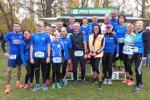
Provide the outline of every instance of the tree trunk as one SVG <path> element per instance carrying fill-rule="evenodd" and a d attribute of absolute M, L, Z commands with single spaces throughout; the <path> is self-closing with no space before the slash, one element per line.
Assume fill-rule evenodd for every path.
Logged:
<path fill-rule="evenodd" d="M 2 3 L 0 3 L 0 9 L 2 12 L 4 16 L 5 21 L 10 32 L 11 30 L 12 32 L 12 25 L 11 27 L 10 21 L 7 14 L 4 9 L 2 5 Z"/>

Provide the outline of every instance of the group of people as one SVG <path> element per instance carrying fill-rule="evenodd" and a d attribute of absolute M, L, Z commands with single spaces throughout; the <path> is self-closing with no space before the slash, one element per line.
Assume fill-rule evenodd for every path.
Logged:
<path fill-rule="evenodd" d="M 77 76 L 78 72 L 77 73 L 78 62 L 80 63 L 81 79 L 81 83 L 84 85 L 88 84 L 86 77 L 86 60 L 90 61 L 90 64 L 92 68 L 92 77 L 93 79 L 92 84 L 96 85 L 99 88 L 103 88 L 104 84 L 112 84 L 112 67 L 114 66 L 125 67 L 126 77 L 122 82 L 132 86 L 134 84 L 133 77 L 133 72 L 131 68 L 133 60 L 135 63 L 135 74 L 136 80 L 134 88 L 133 92 L 139 92 L 143 86 L 142 77 L 142 67 L 143 61 L 150 53 L 149 30 L 144 31 L 144 25 L 142 21 L 137 21 L 135 24 L 135 28 L 131 23 L 125 24 L 127 18 L 123 15 L 118 15 L 115 13 L 110 14 L 105 14 L 103 23 L 98 23 L 98 16 L 92 16 L 92 22 L 89 23 L 87 18 L 83 18 L 81 23 L 75 21 L 75 19 L 72 15 L 69 19 L 69 25 L 66 27 L 64 27 L 64 22 L 60 21 L 55 24 L 48 25 L 44 27 L 43 23 L 39 22 L 36 25 L 36 32 L 32 34 L 29 30 L 21 31 L 21 27 L 19 23 L 13 23 L 13 31 L 6 34 L 1 44 L 2 49 L 4 57 L 8 58 L 8 66 L 6 82 L 6 87 L 5 92 L 8 93 L 11 91 L 10 83 L 12 70 L 15 68 L 17 69 L 17 80 L 16 85 L 19 89 L 23 87 L 26 89 L 33 88 L 33 91 L 38 91 L 41 87 L 44 91 L 48 90 L 47 85 L 51 83 L 50 77 L 51 67 L 52 65 L 52 89 L 60 89 L 62 85 L 67 85 L 67 80 L 65 79 L 66 73 L 66 68 L 72 68 L 73 76 L 73 85 L 76 85 L 78 80 Z M 24 85 L 22 85 L 20 81 L 21 75 L 21 65 L 26 66 L 26 72 Z M 9 53 L 6 52 L 5 44 L 8 42 L 9 46 Z M 42 74 L 42 86 L 40 86 L 40 70 Z M 33 85 L 33 80 L 35 76 L 35 85 Z M 100 67 L 102 61 L 103 68 Z"/>

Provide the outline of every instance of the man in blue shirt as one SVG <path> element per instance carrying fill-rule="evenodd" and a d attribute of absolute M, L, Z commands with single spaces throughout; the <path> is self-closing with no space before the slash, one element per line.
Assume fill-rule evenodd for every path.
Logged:
<path fill-rule="evenodd" d="M 6 88 L 5 93 L 9 93 L 11 91 L 10 84 L 12 69 L 16 67 L 17 69 L 17 80 L 16 85 L 18 88 L 22 88 L 22 84 L 20 83 L 21 73 L 21 64 L 20 49 L 20 43 L 23 38 L 22 33 L 21 31 L 20 33 L 21 28 L 19 23 L 14 23 L 13 26 L 13 30 L 12 32 L 8 32 L 6 36 L 5 36 L 3 41 L 1 45 L 2 45 L 2 50 L 4 54 L 4 57 L 8 58 L 8 66 L 7 75 L 6 84 Z M 9 53 L 6 52 L 5 45 L 7 41 L 9 45 Z"/>
<path fill-rule="evenodd" d="M 62 77 L 61 75 L 62 80 L 61 81 L 62 85 L 65 85 L 63 86 L 67 85 L 67 80 L 65 78 L 66 72 L 67 64 L 71 62 L 70 57 L 71 59 L 70 55 L 71 57 L 70 53 L 72 45 L 71 43 L 71 39 L 69 38 L 67 38 L 67 31 L 65 27 L 64 26 L 61 30 L 61 39 L 60 40 L 63 46 L 64 50 L 64 59 L 62 67 Z"/>
<path fill-rule="evenodd" d="M 118 12 L 112 12 L 111 14 L 111 18 L 109 22 L 112 26 L 113 24 L 113 29 L 116 33 L 117 29 L 116 29 L 119 24 L 117 13 Z"/>
<path fill-rule="evenodd" d="M 88 52 L 87 51 L 86 44 L 86 39 L 84 35 L 80 32 L 80 25 L 79 23 L 75 23 L 74 26 L 74 32 L 71 36 L 70 39 L 71 37 L 72 47 L 72 54 L 73 70 L 73 75 L 74 79 L 73 84 L 75 85 L 77 82 L 77 68 L 78 62 L 80 62 L 81 70 L 81 80 L 82 84 L 87 84 L 86 80 L 85 79 L 85 66 L 84 53 Z"/>
<path fill-rule="evenodd" d="M 89 23 L 89 25 L 93 30 L 93 26 L 96 24 L 98 24 L 98 17 L 96 16 L 92 16 L 92 22 Z"/>
<path fill-rule="evenodd" d="M 88 19 L 87 18 L 83 18 L 82 21 L 82 25 L 80 27 L 80 31 L 88 38 L 89 35 L 92 34 L 92 29 L 88 24 Z"/>
<path fill-rule="evenodd" d="M 47 71 L 46 63 L 49 63 L 50 61 L 50 38 L 48 34 L 44 32 L 43 31 L 43 27 L 42 23 L 38 23 L 36 26 L 36 28 L 37 32 L 34 33 L 31 38 L 30 45 L 30 61 L 33 65 L 34 62 L 35 66 L 35 72 L 36 84 L 34 88 L 33 87 L 33 91 L 39 90 L 40 88 L 39 82 L 40 74 L 40 69 L 42 70 L 42 74 L 43 82 L 42 88 L 44 91 L 48 90 L 47 86 L 46 85 L 46 69 Z"/>

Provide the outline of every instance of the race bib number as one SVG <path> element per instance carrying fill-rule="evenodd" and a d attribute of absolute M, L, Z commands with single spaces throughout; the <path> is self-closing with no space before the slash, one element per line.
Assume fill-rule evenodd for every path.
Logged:
<path fill-rule="evenodd" d="M 124 50 L 127 51 L 133 52 L 132 51 L 135 49 L 133 47 L 129 46 L 124 46 Z"/>
<path fill-rule="evenodd" d="M 13 44 L 20 44 L 20 40 L 18 39 L 13 39 L 12 43 L 13 41 Z"/>
<path fill-rule="evenodd" d="M 121 43 L 123 43 L 124 42 L 124 38 L 118 38 L 118 42 Z"/>
<path fill-rule="evenodd" d="M 55 57 L 52 59 L 53 63 L 61 63 L 62 62 L 62 58 L 60 57 Z"/>
<path fill-rule="evenodd" d="M 112 79 L 114 80 L 118 80 L 119 78 L 119 73 L 115 72 L 113 72 L 112 75 Z"/>
<path fill-rule="evenodd" d="M 138 47 L 134 47 L 134 51 L 135 53 L 138 52 Z"/>
<path fill-rule="evenodd" d="M 83 56 L 83 51 L 75 51 L 74 54 L 76 57 L 80 57 Z"/>
<path fill-rule="evenodd" d="M 35 52 L 35 57 L 39 58 L 43 58 L 44 56 L 44 52 Z"/>
<path fill-rule="evenodd" d="M 14 60 L 16 60 L 17 56 L 15 55 L 9 55 L 9 59 Z"/>

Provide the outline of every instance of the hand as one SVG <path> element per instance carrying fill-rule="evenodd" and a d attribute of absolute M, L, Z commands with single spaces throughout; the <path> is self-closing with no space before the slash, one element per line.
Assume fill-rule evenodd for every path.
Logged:
<path fill-rule="evenodd" d="M 4 57 L 7 58 L 9 58 L 9 53 L 4 53 Z"/>
<path fill-rule="evenodd" d="M 68 62 L 68 64 L 71 64 L 71 59 L 69 59 Z"/>
<path fill-rule="evenodd" d="M 111 32 L 115 35 L 116 35 L 116 32 L 115 31 Z"/>
<path fill-rule="evenodd" d="M 142 60 L 146 60 L 147 58 L 146 57 L 142 57 Z"/>
<path fill-rule="evenodd" d="M 49 63 L 50 62 L 50 58 L 48 57 L 47 56 L 46 63 Z"/>
<path fill-rule="evenodd" d="M 119 56 L 119 54 L 116 54 L 116 58 L 120 57 Z"/>
<path fill-rule="evenodd" d="M 34 64 L 34 59 L 32 57 L 30 60 L 31 64 Z"/>

